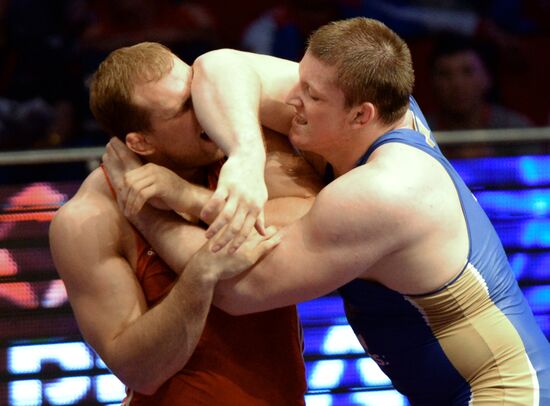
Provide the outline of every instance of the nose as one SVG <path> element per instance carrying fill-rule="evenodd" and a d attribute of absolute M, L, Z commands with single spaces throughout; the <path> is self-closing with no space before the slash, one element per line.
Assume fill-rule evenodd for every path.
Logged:
<path fill-rule="evenodd" d="M 300 97 L 300 87 L 299 83 L 298 83 L 291 89 L 286 98 L 285 101 L 286 104 L 296 107 L 300 107 L 302 105 L 302 101 Z"/>

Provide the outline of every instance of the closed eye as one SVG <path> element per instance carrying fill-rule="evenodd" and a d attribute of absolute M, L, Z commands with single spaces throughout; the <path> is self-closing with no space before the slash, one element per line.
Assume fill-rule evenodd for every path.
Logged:
<path fill-rule="evenodd" d="M 315 95 L 315 94 L 312 90 L 310 86 L 307 86 L 306 88 L 306 92 L 309 97 L 314 101 L 317 101 L 321 99 Z"/>

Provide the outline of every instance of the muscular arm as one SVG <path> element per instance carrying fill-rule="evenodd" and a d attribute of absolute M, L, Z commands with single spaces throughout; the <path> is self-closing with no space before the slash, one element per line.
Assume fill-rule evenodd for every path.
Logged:
<path fill-rule="evenodd" d="M 114 373 L 129 387 L 143 393 L 152 393 L 166 380 L 182 368 L 192 353 L 202 332 L 212 299 L 213 288 L 217 280 L 215 276 L 192 268 L 179 277 L 168 295 L 152 309 L 148 309 L 140 286 L 130 263 L 125 259 L 120 241 L 133 236 L 131 231 L 125 236 L 119 225 L 124 221 L 113 202 L 93 191 L 78 196 L 61 208 L 52 222 L 50 230 L 50 245 L 55 265 L 66 286 L 70 301 L 83 336 L 98 353 Z"/>
<path fill-rule="evenodd" d="M 284 104 L 284 98 L 297 78 L 297 64 L 275 58 L 229 50 L 217 50 L 199 57 L 193 65 L 194 73 L 192 92 L 196 115 L 205 130 L 226 152 L 233 150 L 237 151 L 235 155 L 230 154 L 220 176 L 220 180 L 223 184 L 232 182 L 247 188 L 253 193 L 262 186 L 255 180 L 263 171 L 264 161 L 256 146 L 261 139 L 261 129 L 258 111 L 262 105 L 262 123 L 268 127 L 286 133 L 289 129 L 292 112 L 290 108 Z M 214 220 L 209 228 L 209 235 L 218 230 L 232 218 L 231 200 L 228 200 L 223 213 Z M 223 204 L 218 188 L 214 197 L 206 206 L 201 217 L 207 220 L 213 218 Z M 222 246 L 234 238 L 233 245 L 238 246 L 239 240 L 244 238 L 235 232 L 228 232 L 218 239 Z M 239 153 L 250 146 L 252 151 L 243 153 Z"/>
<path fill-rule="evenodd" d="M 291 89 L 298 81 L 298 64 L 278 58 L 228 49 L 222 49 L 207 53 L 197 58 L 193 66 L 194 72 L 192 91 L 195 112 L 202 126 L 219 145 L 239 142 L 247 137 L 258 138 L 261 134 L 260 124 L 283 134 L 288 134 L 293 116 L 293 109 L 284 102 Z"/>
<path fill-rule="evenodd" d="M 399 193 L 385 192 L 383 182 L 378 182 L 366 173 L 364 168 L 353 171 L 331 183 L 321 191 L 310 211 L 303 218 L 283 229 L 282 242 L 251 270 L 231 280 L 221 282 L 217 285 L 214 304 L 226 311 L 236 315 L 267 310 L 312 299 L 328 293 L 358 277 L 373 277 L 368 272 L 371 267 L 389 254 L 400 250 L 409 242 L 419 238 L 426 230 L 415 226 L 409 213 L 401 208 Z"/>
<path fill-rule="evenodd" d="M 119 204 L 125 215 L 132 218 L 141 210 L 145 203 L 149 202 L 152 206 L 164 209 L 170 209 L 191 218 L 198 219 L 203 206 L 207 203 L 213 192 L 205 187 L 193 184 L 185 180 L 169 169 L 152 163 L 142 164 L 138 157 L 117 139 L 113 138 L 107 145 L 106 152 L 103 156 L 104 167 L 110 175 L 111 182 L 118 191 Z M 266 167 L 264 171 L 268 190 L 269 199 L 284 197 L 314 197 L 321 186 L 319 176 L 312 167 L 296 154 L 284 136 L 265 128 L 265 140 L 267 152 Z"/>
<path fill-rule="evenodd" d="M 220 145 L 237 142 L 241 139 L 261 137 L 260 125 L 281 134 L 288 135 L 294 115 L 294 108 L 286 103 L 287 97 L 293 87 L 299 84 L 298 64 L 281 58 L 230 49 L 219 49 L 200 56 L 193 65 L 194 72 L 192 91 L 196 115 L 199 121 L 210 137 Z M 324 171 L 324 159 L 312 153 L 305 153 L 306 158 L 320 172 Z"/>
<path fill-rule="evenodd" d="M 281 227 L 287 225 L 303 216 L 310 208 L 317 193 L 321 187 L 319 178 L 310 165 L 294 153 L 289 144 L 284 137 L 273 132 L 266 131 L 267 161 L 265 172 L 270 200 L 266 204 L 265 210 L 266 218 L 266 224 Z M 166 263 L 173 269 L 183 269 L 191 256 L 205 241 L 204 233 L 199 227 L 184 223 L 174 214 L 161 210 L 157 210 L 146 204 L 139 213 L 129 218 Z M 207 194 L 213 192 L 204 189 L 203 193 Z"/>

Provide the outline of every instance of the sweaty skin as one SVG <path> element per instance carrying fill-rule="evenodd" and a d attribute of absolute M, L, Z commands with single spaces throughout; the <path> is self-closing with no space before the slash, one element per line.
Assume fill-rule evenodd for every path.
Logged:
<path fill-rule="evenodd" d="M 147 309 L 142 290 L 135 277 L 136 255 L 134 232 L 114 198 L 99 168 L 88 177 L 74 197 L 59 210 L 51 224 L 50 245 L 55 265 L 66 286 L 71 304 L 83 336 L 98 353 L 116 375 L 129 387 L 144 394 L 152 394 L 168 379 L 184 366 L 200 338 L 212 299 L 216 281 L 233 276 L 247 269 L 261 256 L 279 242 L 278 236 L 268 232 L 268 239 L 253 232 L 235 254 L 229 255 L 227 247 L 211 255 L 193 256 L 197 250 L 212 252 L 213 240 L 208 242 L 202 228 L 182 220 L 181 216 L 165 210 L 157 210 L 145 204 L 139 212 L 144 217 L 163 218 L 169 226 L 177 224 L 177 238 L 173 241 L 185 241 L 176 247 L 159 250 L 159 255 L 167 257 L 167 262 L 176 273 L 182 274 L 168 295 L 155 308 Z M 269 224 L 283 225 L 304 214 L 309 208 L 319 184 L 313 173 L 303 161 L 289 169 L 284 162 L 296 163 L 287 143 L 272 134 L 269 143 L 274 151 L 270 156 L 267 172 L 272 198 L 267 210 Z M 293 181 L 289 173 L 308 171 L 312 173 L 310 182 Z M 194 186 L 206 201 L 213 192 Z M 122 171 L 122 165 L 115 170 L 111 160 L 112 181 L 116 189 L 116 171 Z M 169 251 L 178 251 L 177 261 L 170 261 Z M 137 164 L 135 158 L 129 165 L 135 169 Z M 166 168 L 163 173 L 176 176 Z M 191 184 L 178 177 L 182 183 Z"/>

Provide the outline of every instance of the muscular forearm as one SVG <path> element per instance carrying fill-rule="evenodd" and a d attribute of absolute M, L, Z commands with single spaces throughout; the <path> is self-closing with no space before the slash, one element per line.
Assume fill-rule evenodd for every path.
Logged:
<path fill-rule="evenodd" d="M 241 315 L 263 311 L 298 303 L 297 297 L 302 297 L 304 287 L 300 287 L 300 283 L 292 283 L 292 279 L 301 280 L 301 270 L 296 269 L 292 259 L 295 251 L 303 248 L 297 244 L 288 244 L 287 237 L 290 226 L 281 230 L 282 236 L 282 242 L 250 271 L 232 279 L 221 281 L 216 285 L 213 305 L 232 315 Z M 289 275 L 288 269 L 295 269 Z"/>
<path fill-rule="evenodd" d="M 174 272 L 179 273 L 184 269 L 192 255 L 203 245 L 206 240 L 203 229 L 197 225 L 192 224 L 184 220 L 179 216 L 172 212 L 154 209 L 149 205 L 145 205 L 139 214 L 129 219 L 151 245 L 159 255 Z"/>
<path fill-rule="evenodd" d="M 213 191 L 204 187 L 189 183 L 185 181 L 186 185 L 180 196 L 181 196 L 173 210 L 181 214 L 187 214 L 195 219 L 199 219 L 201 210 L 208 201 L 212 195 Z"/>
<path fill-rule="evenodd" d="M 298 64 L 293 62 L 269 56 L 227 49 L 223 49 L 207 53 L 198 58 L 194 65 L 195 75 L 193 81 L 193 98 L 199 97 L 199 110 L 197 114 L 202 125 L 217 125 L 225 136 L 229 128 L 235 136 L 243 136 L 239 133 L 245 128 L 256 131 L 256 125 L 249 120 L 261 121 L 262 125 L 283 134 L 288 134 L 293 116 L 294 109 L 286 103 L 286 98 L 290 91 L 298 82 Z M 207 103 L 213 101 L 224 110 L 219 111 Z M 208 92 L 215 95 L 210 99 L 205 99 Z M 225 121 L 230 118 L 234 124 Z M 243 111 L 253 115 L 243 115 Z M 221 113 L 223 121 L 218 121 Z M 197 78 L 204 80 L 200 82 Z M 251 127 L 240 127 L 246 125 Z"/>
<path fill-rule="evenodd" d="M 184 221 L 178 216 L 170 212 L 155 209 L 146 204 L 137 216 L 130 219 L 134 225 L 171 269 L 178 273 L 184 269 L 192 255 L 203 245 L 206 240 L 204 236 L 204 230 L 198 226 Z M 282 197 L 268 201 L 265 208 L 266 224 L 281 227 L 298 219 L 308 212 L 315 198 Z"/>
<path fill-rule="evenodd" d="M 113 340 L 108 351 L 111 356 L 106 360 L 113 371 L 124 383 L 134 390 L 148 394 L 154 393 L 164 382 L 180 370 L 186 363 L 193 352 L 201 336 L 210 307 L 215 280 L 192 272 L 184 272 L 170 292 L 162 302 L 141 316 L 117 336 Z"/>

